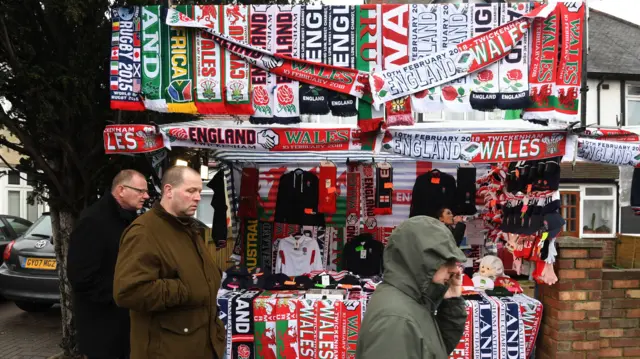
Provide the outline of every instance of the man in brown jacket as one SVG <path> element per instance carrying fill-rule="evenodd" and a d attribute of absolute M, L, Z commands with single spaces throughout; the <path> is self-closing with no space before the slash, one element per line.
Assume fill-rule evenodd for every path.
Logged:
<path fill-rule="evenodd" d="M 222 359 L 225 339 L 224 327 L 217 315 L 216 296 L 221 282 L 221 272 L 207 252 L 200 228 L 192 217 L 201 198 L 202 182 L 199 172 L 187 167 L 173 167 L 164 174 L 162 182 L 162 200 L 149 211 L 133 222 L 123 234 L 114 277 L 114 297 L 118 306 L 130 309 L 131 327 L 131 359 L 217 359 Z"/>

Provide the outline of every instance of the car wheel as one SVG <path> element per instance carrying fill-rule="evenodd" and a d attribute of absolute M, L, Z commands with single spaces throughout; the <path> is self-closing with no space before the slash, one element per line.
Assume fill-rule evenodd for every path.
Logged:
<path fill-rule="evenodd" d="M 17 307 L 24 311 L 29 312 L 42 312 L 46 311 L 52 307 L 54 305 L 51 303 L 38 303 L 22 301 L 16 301 L 15 303 Z"/>

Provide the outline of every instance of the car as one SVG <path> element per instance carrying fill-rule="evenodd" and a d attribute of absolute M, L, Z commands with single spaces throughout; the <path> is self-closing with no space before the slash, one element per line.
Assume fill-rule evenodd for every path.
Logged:
<path fill-rule="evenodd" d="M 8 215 L 0 215 L 0 253 L 3 252 L 5 247 L 13 240 L 23 235 L 26 231 L 33 223 L 28 220 L 14 216 Z M 0 264 L 2 263 L 2 259 L 0 257 Z"/>
<path fill-rule="evenodd" d="M 47 310 L 60 301 L 59 281 L 56 258 L 52 236 L 52 225 L 49 213 L 44 213 L 22 236 L 10 242 L 6 247 L 3 253 L 4 262 L 0 267 L 0 293 L 5 299 L 13 301 L 21 309 L 28 312 L 38 312 Z"/>

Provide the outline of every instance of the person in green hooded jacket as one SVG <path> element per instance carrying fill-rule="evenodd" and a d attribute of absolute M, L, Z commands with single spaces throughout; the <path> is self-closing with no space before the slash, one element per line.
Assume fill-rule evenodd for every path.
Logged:
<path fill-rule="evenodd" d="M 455 348 L 462 337 L 467 316 L 464 300 L 461 297 L 462 272 L 458 264 L 466 261 L 465 255 L 456 245 L 451 231 L 437 219 L 424 216 L 416 216 L 404 222 L 393 231 L 384 252 L 384 281 L 378 286 L 369 303 L 360 331 L 356 355 L 356 359 L 388 359 L 392 358 L 413 359 L 446 359 Z"/>

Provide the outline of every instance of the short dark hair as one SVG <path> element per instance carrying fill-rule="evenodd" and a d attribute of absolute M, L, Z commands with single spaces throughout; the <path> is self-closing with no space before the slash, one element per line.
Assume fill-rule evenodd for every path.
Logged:
<path fill-rule="evenodd" d="M 197 171 L 187 166 L 173 166 L 166 171 L 163 175 L 161 183 L 161 191 L 164 192 L 164 188 L 167 184 L 173 187 L 178 186 L 182 184 L 184 180 L 184 176 L 186 172 L 190 172 L 198 176 L 201 175 Z"/>
<path fill-rule="evenodd" d="M 112 182 L 111 190 L 114 191 L 117 186 L 125 184 L 130 182 L 134 176 L 141 176 L 139 177 L 145 178 L 143 174 L 135 170 L 129 169 L 124 169 L 126 170 L 121 170 L 114 178 Z"/>
<path fill-rule="evenodd" d="M 444 208 L 440 208 L 437 212 L 437 219 L 441 218 L 446 210 L 449 209 L 450 211 L 450 208 L 446 207 L 442 207 Z"/>

